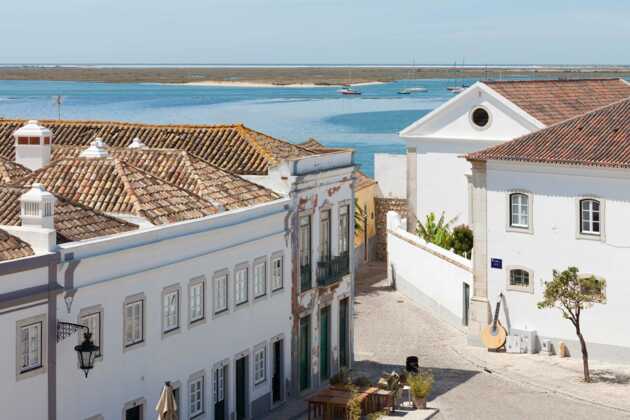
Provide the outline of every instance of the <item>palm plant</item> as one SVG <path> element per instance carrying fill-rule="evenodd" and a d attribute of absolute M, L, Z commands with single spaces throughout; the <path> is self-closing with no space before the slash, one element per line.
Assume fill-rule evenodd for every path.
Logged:
<path fill-rule="evenodd" d="M 436 215 L 432 212 L 426 216 L 425 223 L 418 221 L 417 234 L 426 241 L 437 245 L 446 249 L 450 249 L 452 241 L 451 226 L 456 220 L 456 217 L 448 221 L 447 222 L 444 211 L 436 222 Z"/>
<path fill-rule="evenodd" d="M 355 236 L 360 236 L 364 232 L 367 227 L 367 208 L 361 208 L 356 197 L 354 200 L 354 208 Z"/>

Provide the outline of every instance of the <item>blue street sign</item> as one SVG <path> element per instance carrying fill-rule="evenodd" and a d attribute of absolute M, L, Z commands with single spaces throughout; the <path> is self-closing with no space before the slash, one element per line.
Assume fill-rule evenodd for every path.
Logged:
<path fill-rule="evenodd" d="M 495 258 L 491 258 L 491 267 L 497 269 L 502 269 L 502 259 Z"/>

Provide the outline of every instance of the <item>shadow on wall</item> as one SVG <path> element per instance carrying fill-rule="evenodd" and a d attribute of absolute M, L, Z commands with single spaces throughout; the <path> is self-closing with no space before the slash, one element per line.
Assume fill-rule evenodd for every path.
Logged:
<path fill-rule="evenodd" d="M 421 369 L 429 369 L 433 374 L 435 381 L 429 400 L 432 400 L 466 382 L 478 374 L 478 371 L 457 369 L 439 368 L 422 365 L 422 360 L 420 360 L 420 365 Z M 354 374 L 368 377 L 372 383 L 376 383 L 383 373 L 395 371 L 399 372 L 404 369 L 404 364 L 397 365 L 391 364 L 383 364 L 368 360 L 356 361 L 353 365 L 353 372 Z"/>

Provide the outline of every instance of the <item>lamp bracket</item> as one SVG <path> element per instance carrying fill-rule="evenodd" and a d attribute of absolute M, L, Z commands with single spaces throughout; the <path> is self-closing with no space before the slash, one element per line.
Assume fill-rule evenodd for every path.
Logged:
<path fill-rule="evenodd" d="M 83 325 L 66 322 L 58 321 L 57 324 L 56 333 L 57 343 L 58 343 L 69 337 L 79 330 L 86 329 L 89 333 L 89 328 Z"/>

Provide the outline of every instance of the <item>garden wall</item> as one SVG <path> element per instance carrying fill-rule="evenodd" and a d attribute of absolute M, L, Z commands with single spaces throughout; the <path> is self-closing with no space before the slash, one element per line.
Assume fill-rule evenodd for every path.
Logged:
<path fill-rule="evenodd" d="M 420 305 L 430 308 L 433 314 L 459 328 L 463 328 L 467 322 L 467 310 L 470 297 L 472 293 L 472 261 L 424 240 L 407 232 L 405 228 L 405 224 L 398 213 L 391 211 L 386 215 L 387 227 L 388 276 L 398 290 Z"/>
<path fill-rule="evenodd" d="M 407 211 L 407 199 L 389 198 L 375 198 L 375 204 L 376 246 L 376 259 L 379 261 L 387 261 L 387 214 L 389 211 L 393 211 L 401 215 L 401 217 L 406 217 Z"/>

